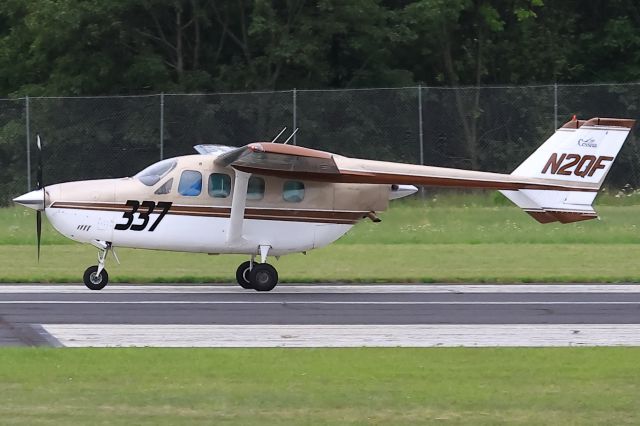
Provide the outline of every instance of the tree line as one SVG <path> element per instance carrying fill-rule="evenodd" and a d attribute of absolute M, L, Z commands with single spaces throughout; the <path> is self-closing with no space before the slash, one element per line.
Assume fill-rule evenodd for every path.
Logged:
<path fill-rule="evenodd" d="M 640 3 L 634 0 L 374 0 L 5 0 L 0 3 L 0 96 L 35 96 L 136 94 L 164 92 L 218 92 L 222 91 L 405 86 L 420 83 L 431 86 L 629 81 L 640 79 Z"/>
<path fill-rule="evenodd" d="M 237 146 L 274 136 L 297 115 L 298 144 L 359 157 L 418 163 L 449 167 L 509 172 L 559 125 L 576 113 L 579 117 L 612 116 L 633 118 L 639 106 L 640 85 L 576 86 L 563 83 L 626 82 L 640 79 L 640 4 L 628 0 L 361 0 L 5 0 L 0 3 L 0 97 L 21 98 L 0 100 L 0 206 L 27 190 L 27 121 L 30 129 L 31 165 L 35 160 L 34 133 L 41 133 L 45 141 L 45 180 L 49 183 L 91 178 L 127 176 L 160 158 L 188 154 L 196 143 L 219 143 Z M 607 181 L 612 188 L 640 187 L 640 151 L 635 134 L 626 144 Z M 301 89 L 349 89 L 387 86 L 407 89 L 318 91 Z M 161 94 L 167 95 L 131 97 L 83 98 L 73 96 Z M 423 133 L 418 125 L 418 110 L 422 111 Z M 179 93 L 210 93 L 205 96 L 183 96 Z M 294 102 L 292 88 L 300 89 Z M 488 85 L 515 85 L 493 89 Z M 469 86 L 452 91 L 448 86 Z"/>

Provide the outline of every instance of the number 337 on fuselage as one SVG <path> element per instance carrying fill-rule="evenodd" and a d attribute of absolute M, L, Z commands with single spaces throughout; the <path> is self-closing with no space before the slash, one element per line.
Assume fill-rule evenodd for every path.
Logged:
<path fill-rule="evenodd" d="M 572 222 L 598 217 L 591 205 L 595 196 L 633 125 L 633 120 L 596 118 L 588 120 L 572 120 L 559 129 L 511 174 L 503 174 L 350 158 L 322 151 L 271 142 L 253 143 L 239 148 L 211 145 L 197 145 L 198 154 L 163 160 L 128 178 L 70 182 L 51 185 L 16 198 L 15 202 L 44 212 L 57 231 L 73 240 L 94 245 L 99 251 L 99 262 L 85 271 L 84 282 L 91 289 L 102 289 L 109 279 L 104 266 L 107 251 L 120 247 L 222 254 L 227 253 L 248 254 L 252 259 L 239 266 L 235 276 L 242 287 L 263 291 L 272 289 L 278 282 L 277 270 L 266 262 L 267 257 L 303 252 L 330 244 L 363 218 L 377 219 L 376 213 L 386 209 L 390 200 L 413 194 L 417 189 L 414 185 L 492 189 L 498 190 L 540 222 Z"/>

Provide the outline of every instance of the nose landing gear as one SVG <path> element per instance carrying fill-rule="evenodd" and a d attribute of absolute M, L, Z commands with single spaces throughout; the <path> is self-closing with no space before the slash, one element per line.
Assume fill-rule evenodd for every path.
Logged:
<path fill-rule="evenodd" d="M 120 263 L 110 242 L 95 241 L 94 245 L 99 249 L 98 258 L 98 265 L 94 265 L 87 268 L 84 273 L 83 278 L 84 284 L 91 290 L 102 290 L 108 283 L 108 273 L 104 267 L 107 253 L 111 250 L 117 262 Z"/>

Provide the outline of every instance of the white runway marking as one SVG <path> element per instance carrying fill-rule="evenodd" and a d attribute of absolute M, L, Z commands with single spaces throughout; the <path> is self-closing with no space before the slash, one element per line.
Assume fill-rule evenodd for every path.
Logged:
<path fill-rule="evenodd" d="M 91 300 L 12 300 L 10 301 L 0 301 L 0 305 L 27 304 L 33 305 L 50 304 L 79 304 L 102 305 L 237 305 L 351 305 L 490 305 L 586 305 L 640 305 L 640 301 L 315 301 L 311 300 L 307 301 L 284 301 L 265 300 L 227 301 L 174 301 L 170 300 L 150 301 L 113 301 Z"/>
<path fill-rule="evenodd" d="M 504 284 L 408 284 L 376 285 L 365 284 L 361 285 L 336 285 L 316 284 L 295 285 L 281 284 L 270 293 L 286 294 L 315 293 L 640 293 L 640 285 L 636 284 Z M 246 293 L 247 291 L 236 285 L 123 285 L 111 284 L 99 292 L 89 290 L 83 284 L 67 285 L 6 285 L 0 284 L 0 293 L 140 293 L 157 293 L 164 294 L 187 293 Z"/>
<path fill-rule="evenodd" d="M 640 346 L 640 324 L 598 325 L 545 324 L 505 325 L 121 325 L 43 324 L 44 328 L 64 345 L 71 347 L 291 347 L 529 347 L 564 346 Z"/>

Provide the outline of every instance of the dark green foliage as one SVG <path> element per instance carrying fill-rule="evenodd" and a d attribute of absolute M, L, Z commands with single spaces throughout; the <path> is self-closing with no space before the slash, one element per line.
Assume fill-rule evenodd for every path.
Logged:
<path fill-rule="evenodd" d="M 120 0 L 114 1 L 82 0 L 5 0 L 0 5 L 0 95 L 91 95 L 157 92 L 311 88 L 335 88 L 409 85 L 419 81 L 429 85 L 472 85 L 492 83 L 627 81 L 640 78 L 640 6 L 633 0 L 598 1 L 516 0 L 350 0 L 216 1 L 194 0 Z"/>

